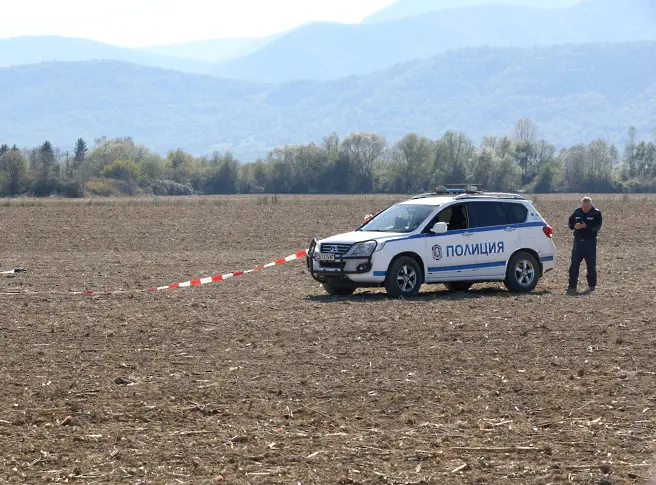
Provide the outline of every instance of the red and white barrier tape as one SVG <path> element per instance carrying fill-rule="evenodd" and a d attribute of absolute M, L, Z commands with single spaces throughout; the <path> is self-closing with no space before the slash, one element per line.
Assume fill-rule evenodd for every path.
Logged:
<path fill-rule="evenodd" d="M 283 264 L 307 256 L 307 249 L 265 265 L 256 267 L 250 270 L 230 273 L 222 275 L 217 275 L 209 277 L 187 281 L 182 283 L 176 283 L 165 286 L 151 288 L 147 291 L 157 291 L 169 289 L 175 289 L 203 285 L 223 281 L 235 277 L 259 271 L 271 267 Z"/>
<path fill-rule="evenodd" d="M 244 275 L 289 262 L 306 256 L 308 251 L 304 250 L 294 254 L 267 264 L 244 271 L 240 271 L 198 279 L 188 281 L 180 283 L 176 283 L 164 286 L 138 290 L 95 291 L 90 290 L 82 291 L 59 291 L 39 292 L 21 291 L 19 290 L 0 293 L 0 295 L 38 295 L 42 294 L 61 295 L 109 295 L 144 292 L 152 292 L 170 289 L 176 289 L 196 286 L 219 282 L 235 277 Z M 11 274 L 25 270 L 17 269 L 1 274 Z"/>

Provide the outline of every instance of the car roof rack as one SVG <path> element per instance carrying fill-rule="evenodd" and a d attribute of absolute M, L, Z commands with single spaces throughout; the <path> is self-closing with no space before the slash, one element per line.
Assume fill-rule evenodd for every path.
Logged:
<path fill-rule="evenodd" d="M 445 195 L 462 194 L 459 196 L 468 195 L 483 194 L 483 192 L 478 189 L 479 185 L 469 184 L 447 184 L 438 186 L 435 192 L 423 193 L 412 197 L 411 200 Z"/>
<path fill-rule="evenodd" d="M 509 199 L 520 200 L 526 200 L 526 198 L 518 194 L 509 193 L 493 192 L 480 192 L 482 193 L 470 194 L 463 194 L 455 197 L 455 199 L 460 199 L 483 198 Z"/>
<path fill-rule="evenodd" d="M 415 195 L 410 199 L 413 200 L 431 197 L 444 196 L 451 196 L 455 195 L 454 199 L 491 198 L 501 199 L 528 200 L 523 196 L 515 193 L 497 192 L 485 192 L 478 189 L 482 186 L 479 184 L 449 184 L 438 186 L 435 192 L 431 192 Z"/>

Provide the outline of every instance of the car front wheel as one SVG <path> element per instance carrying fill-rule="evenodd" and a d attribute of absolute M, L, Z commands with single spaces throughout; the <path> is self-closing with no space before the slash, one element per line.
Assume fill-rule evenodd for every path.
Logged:
<path fill-rule="evenodd" d="M 525 252 L 519 252 L 511 258 L 507 268 L 506 278 L 504 282 L 505 286 L 512 292 L 530 292 L 536 287 L 540 276 L 540 268 L 536 259 L 533 255 Z"/>
<path fill-rule="evenodd" d="M 393 298 L 404 297 L 412 297 L 417 295 L 420 289 L 422 282 L 422 274 L 418 263 L 412 257 L 402 256 L 394 260 L 391 264 L 385 282 L 385 287 L 388 295 Z"/>

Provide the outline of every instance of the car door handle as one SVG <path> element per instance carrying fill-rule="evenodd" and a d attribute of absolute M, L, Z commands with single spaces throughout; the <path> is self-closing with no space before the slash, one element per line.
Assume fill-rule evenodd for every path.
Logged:
<path fill-rule="evenodd" d="M 470 237 L 474 234 L 471 232 L 465 232 L 461 234 L 463 235 L 462 236 L 466 237 Z"/>
<path fill-rule="evenodd" d="M 514 231 L 517 228 L 510 226 L 509 226 L 505 228 L 505 231 L 510 232 Z"/>

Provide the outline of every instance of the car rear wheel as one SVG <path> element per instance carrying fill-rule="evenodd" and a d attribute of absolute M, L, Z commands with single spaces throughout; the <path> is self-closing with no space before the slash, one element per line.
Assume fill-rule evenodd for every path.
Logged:
<path fill-rule="evenodd" d="M 530 292 L 536 287 L 540 277 L 540 267 L 535 257 L 527 252 L 520 252 L 512 256 L 507 268 L 506 278 L 504 282 L 505 286 L 512 292 Z"/>
<path fill-rule="evenodd" d="M 422 274 L 418 263 L 412 257 L 402 256 L 395 259 L 391 264 L 384 283 L 388 295 L 393 298 L 404 297 L 412 297 L 417 295 L 420 289 L 422 282 Z"/>
<path fill-rule="evenodd" d="M 351 295 L 355 292 L 356 288 L 351 286 L 344 286 L 334 285 L 323 283 L 322 285 L 324 289 L 329 295 L 338 296 L 347 296 Z"/>
<path fill-rule="evenodd" d="M 469 282 L 452 282 L 448 283 L 444 283 L 448 291 L 453 292 L 465 292 L 469 290 L 472 286 L 473 284 Z"/>

